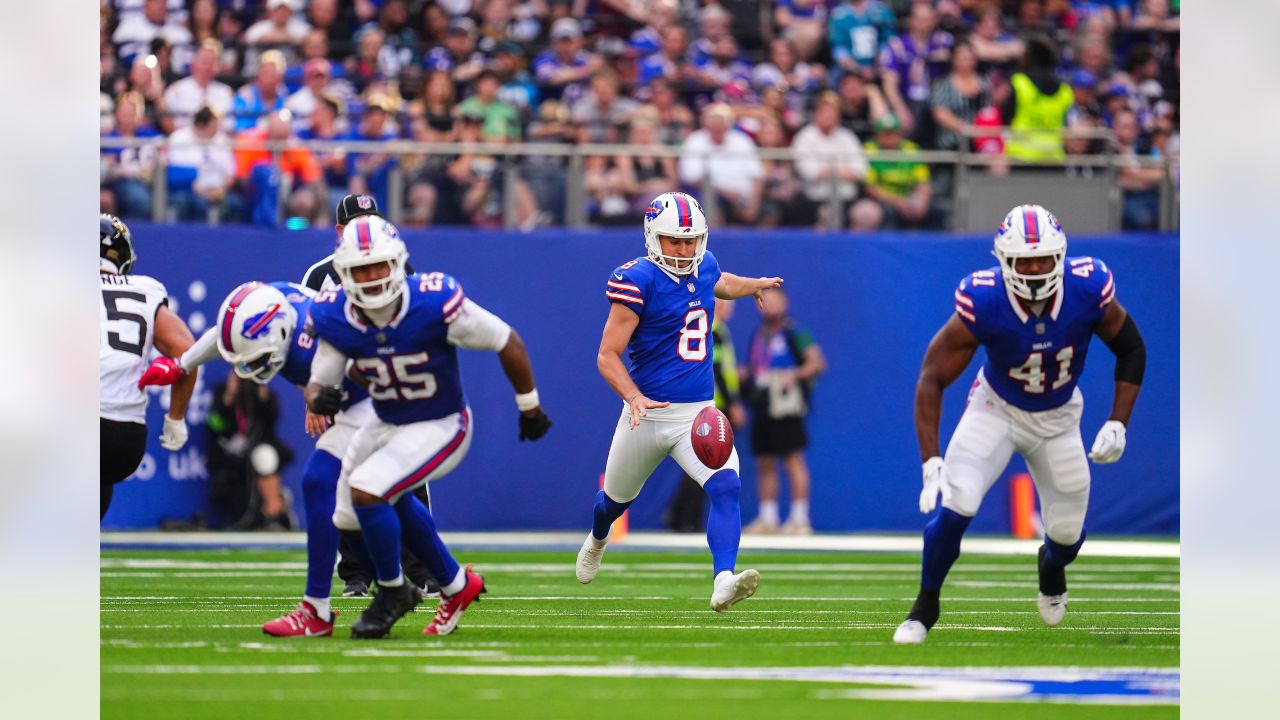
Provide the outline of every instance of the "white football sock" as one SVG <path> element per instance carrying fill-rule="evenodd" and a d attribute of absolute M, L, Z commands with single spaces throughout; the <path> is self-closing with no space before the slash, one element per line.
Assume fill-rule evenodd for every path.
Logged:
<path fill-rule="evenodd" d="M 459 569 L 453 580 L 447 584 L 441 586 L 442 595 L 449 596 L 455 595 L 465 587 L 466 583 L 466 573 L 464 567 Z"/>
<path fill-rule="evenodd" d="M 791 501 L 790 510 L 789 521 L 808 524 L 809 522 L 809 503 L 808 499 L 800 499 Z"/>
<path fill-rule="evenodd" d="M 779 525 L 779 517 L 778 504 L 776 500 L 762 500 L 759 504 L 758 518 L 764 523 L 770 525 Z"/>
<path fill-rule="evenodd" d="M 304 600 L 314 608 L 318 617 L 327 622 L 332 622 L 329 598 L 317 598 L 309 596 L 304 596 Z"/>

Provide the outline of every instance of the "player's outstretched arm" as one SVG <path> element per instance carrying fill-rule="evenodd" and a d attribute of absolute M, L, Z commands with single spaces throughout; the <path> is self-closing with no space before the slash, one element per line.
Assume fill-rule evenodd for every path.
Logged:
<path fill-rule="evenodd" d="M 958 317 L 953 314 L 932 339 L 927 349 L 918 380 L 915 397 L 914 413 L 917 435 L 922 462 L 941 456 L 938 435 L 943 391 L 959 377 L 971 360 L 979 344 L 977 339 Z"/>
<path fill-rule="evenodd" d="M 646 415 L 648 409 L 666 407 L 671 403 L 653 401 L 643 395 L 630 376 L 621 358 L 639 322 L 639 315 L 619 303 L 613 303 L 603 333 L 597 359 L 598 371 L 620 397 L 629 404 L 631 411 L 630 427 L 634 429 L 640 422 L 640 418 Z"/>
<path fill-rule="evenodd" d="M 187 430 L 185 422 L 186 410 L 194 390 L 197 377 L 194 373 L 186 373 L 172 384 L 170 398 L 170 409 L 165 419 L 161 439 L 162 446 L 169 450 L 174 451 L 181 449 L 187 441 Z M 156 324 L 154 343 L 156 349 L 168 358 L 178 359 L 194 345 L 195 340 L 190 330 L 182 319 L 166 307 L 161 307 L 156 314 Z"/>
<path fill-rule="evenodd" d="M 333 416 L 340 412 L 343 395 L 340 385 L 346 372 L 347 364 L 346 356 L 324 340 L 318 340 L 315 354 L 313 358 L 309 383 L 304 389 L 304 399 L 308 410 L 316 415 Z"/>
<path fill-rule="evenodd" d="M 758 307 L 763 308 L 763 290 L 782 286 L 783 278 L 776 277 L 747 278 L 724 272 L 718 280 L 714 289 L 715 296 L 720 299 L 733 300 L 750 296 L 754 296 Z"/>
<path fill-rule="evenodd" d="M 1112 463 L 1120 458 L 1125 448 L 1125 435 L 1145 372 L 1146 356 L 1145 344 L 1132 318 L 1118 301 L 1112 300 L 1107 306 L 1103 316 L 1095 328 L 1095 332 L 1107 345 L 1116 356 L 1115 383 L 1113 406 L 1109 419 L 1102 427 L 1089 454 L 1096 463 Z"/>
<path fill-rule="evenodd" d="M 519 439 L 535 441 L 544 436 L 551 426 L 551 422 L 540 404 L 540 398 L 537 391 L 531 362 L 522 339 L 515 329 L 511 327 L 507 342 L 498 353 L 502 367 L 516 394 L 516 403 L 520 413 L 519 426 L 520 430 Z"/>

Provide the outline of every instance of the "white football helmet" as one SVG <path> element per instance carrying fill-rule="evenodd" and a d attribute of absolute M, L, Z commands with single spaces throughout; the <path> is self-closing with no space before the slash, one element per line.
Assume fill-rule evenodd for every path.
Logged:
<path fill-rule="evenodd" d="M 1067 239 L 1057 218 L 1044 207 L 1037 205 L 1020 205 L 1009 212 L 999 227 L 994 239 L 993 253 L 999 262 L 1005 283 L 1014 294 L 1027 301 L 1042 301 L 1053 297 L 1061 286 L 1064 273 Z M 1018 272 L 1014 265 L 1017 258 L 1052 257 L 1055 265 L 1050 272 L 1042 275 L 1030 275 Z"/>
<path fill-rule="evenodd" d="M 296 310 L 281 291 L 274 287 L 256 281 L 240 285 L 224 301 L 219 310 L 217 329 L 219 351 L 238 377 L 264 385 L 276 375 L 285 364 L 293 333 L 298 321 Z"/>
<path fill-rule="evenodd" d="M 669 192 L 657 196 L 645 211 L 644 231 L 647 254 L 651 260 L 668 271 L 678 275 L 689 275 L 700 264 L 705 254 L 708 234 L 708 227 L 705 215 L 700 205 L 692 196 L 679 192 Z M 663 254 L 659 236 L 675 238 L 698 238 L 693 258 L 679 258 Z M 687 267 L 680 267 L 678 261 L 688 262 Z"/>
<path fill-rule="evenodd" d="M 347 224 L 333 256 L 333 267 L 351 301 L 361 308 L 376 309 L 388 306 L 404 292 L 408 253 L 396 227 L 380 216 L 358 216 Z M 355 280 L 353 272 L 354 268 L 386 262 L 390 265 L 390 273 L 385 277 L 361 283 Z"/>

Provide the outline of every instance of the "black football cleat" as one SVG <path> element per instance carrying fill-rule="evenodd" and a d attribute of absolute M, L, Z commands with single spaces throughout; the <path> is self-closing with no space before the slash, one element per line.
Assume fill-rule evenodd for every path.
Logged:
<path fill-rule="evenodd" d="M 410 582 L 406 581 L 397 587 L 380 586 L 370 605 L 365 609 L 358 620 L 351 627 L 351 637 L 359 639 L 373 639 L 386 637 L 395 623 L 414 608 L 421 600 L 418 590 Z"/>

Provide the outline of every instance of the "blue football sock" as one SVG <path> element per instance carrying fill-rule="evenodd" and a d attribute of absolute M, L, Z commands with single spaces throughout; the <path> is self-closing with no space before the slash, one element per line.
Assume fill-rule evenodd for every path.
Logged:
<path fill-rule="evenodd" d="M 608 496 L 603 489 L 596 494 L 593 515 L 592 535 L 598 540 L 603 540 L 608 536 L 611 526 L 625 511 L 633 501 L 619 503 Z"/>
<path fill-rule="evenodd" d="M 732 572 L 734 570 L 741 537 L 741 517 L 739 500 L 741 483 L 738 473 L 730 468 L 716 473 L 704 483 L 704 489 L 710 500 L 710 508 L 707 520 L 706 537 L 713 559 L 713 576 L 725 570 Z"/>
<path fill-rule="evenodd" d="M 335 508 L 335 493 L 341 469 L 341 460 L 326 452 L 317 450 L 311 454 L 303 470 L 302 487 L 307 523 L 307 569 L 306 596 L 326 599 L 330 594 L 340 535 L 331 518 Z"/>
<path fill-rule="evenodd" d="M 459 566 L 439 536 L 433 516 L 420 499 L 411 493 L 405 493 L 396 504 L 395 508 L 401 522 L 403 542 L 431 573 L 439 584 L 447 585 L 457 577 Z"/>
<path fill-rule="evenodd" d="M 922 565 L 921 586 L 922 590 L 935 592 L 939 591 L 949 570 L 959 556 L 962 536 L 973 518 L 962 515 L 942 506 L 924 530 L 924 546 L 922 556 Z"/>
<path fill-rule="evenodd" d="M 384 584 L 395 584 L 402 578 L 400 553 L 401 537 L 401 527 L 397 513 L 390 505 L 381 502 L 373 505 L 355 505 L 355 512 L 359 520 L 364 539 L 372 558 L 377 580 Z"/>
<path fill-rule="evenodd" d="M 1073 545 L 1063 545 L 1055 542 L 1045 535 L 1044 539 L 1046 564 L 1058 568 L 1064 568 L 1075 560 L 1082 545 L 1088 533 L 1082 528 L 1080 537 Z"/>

